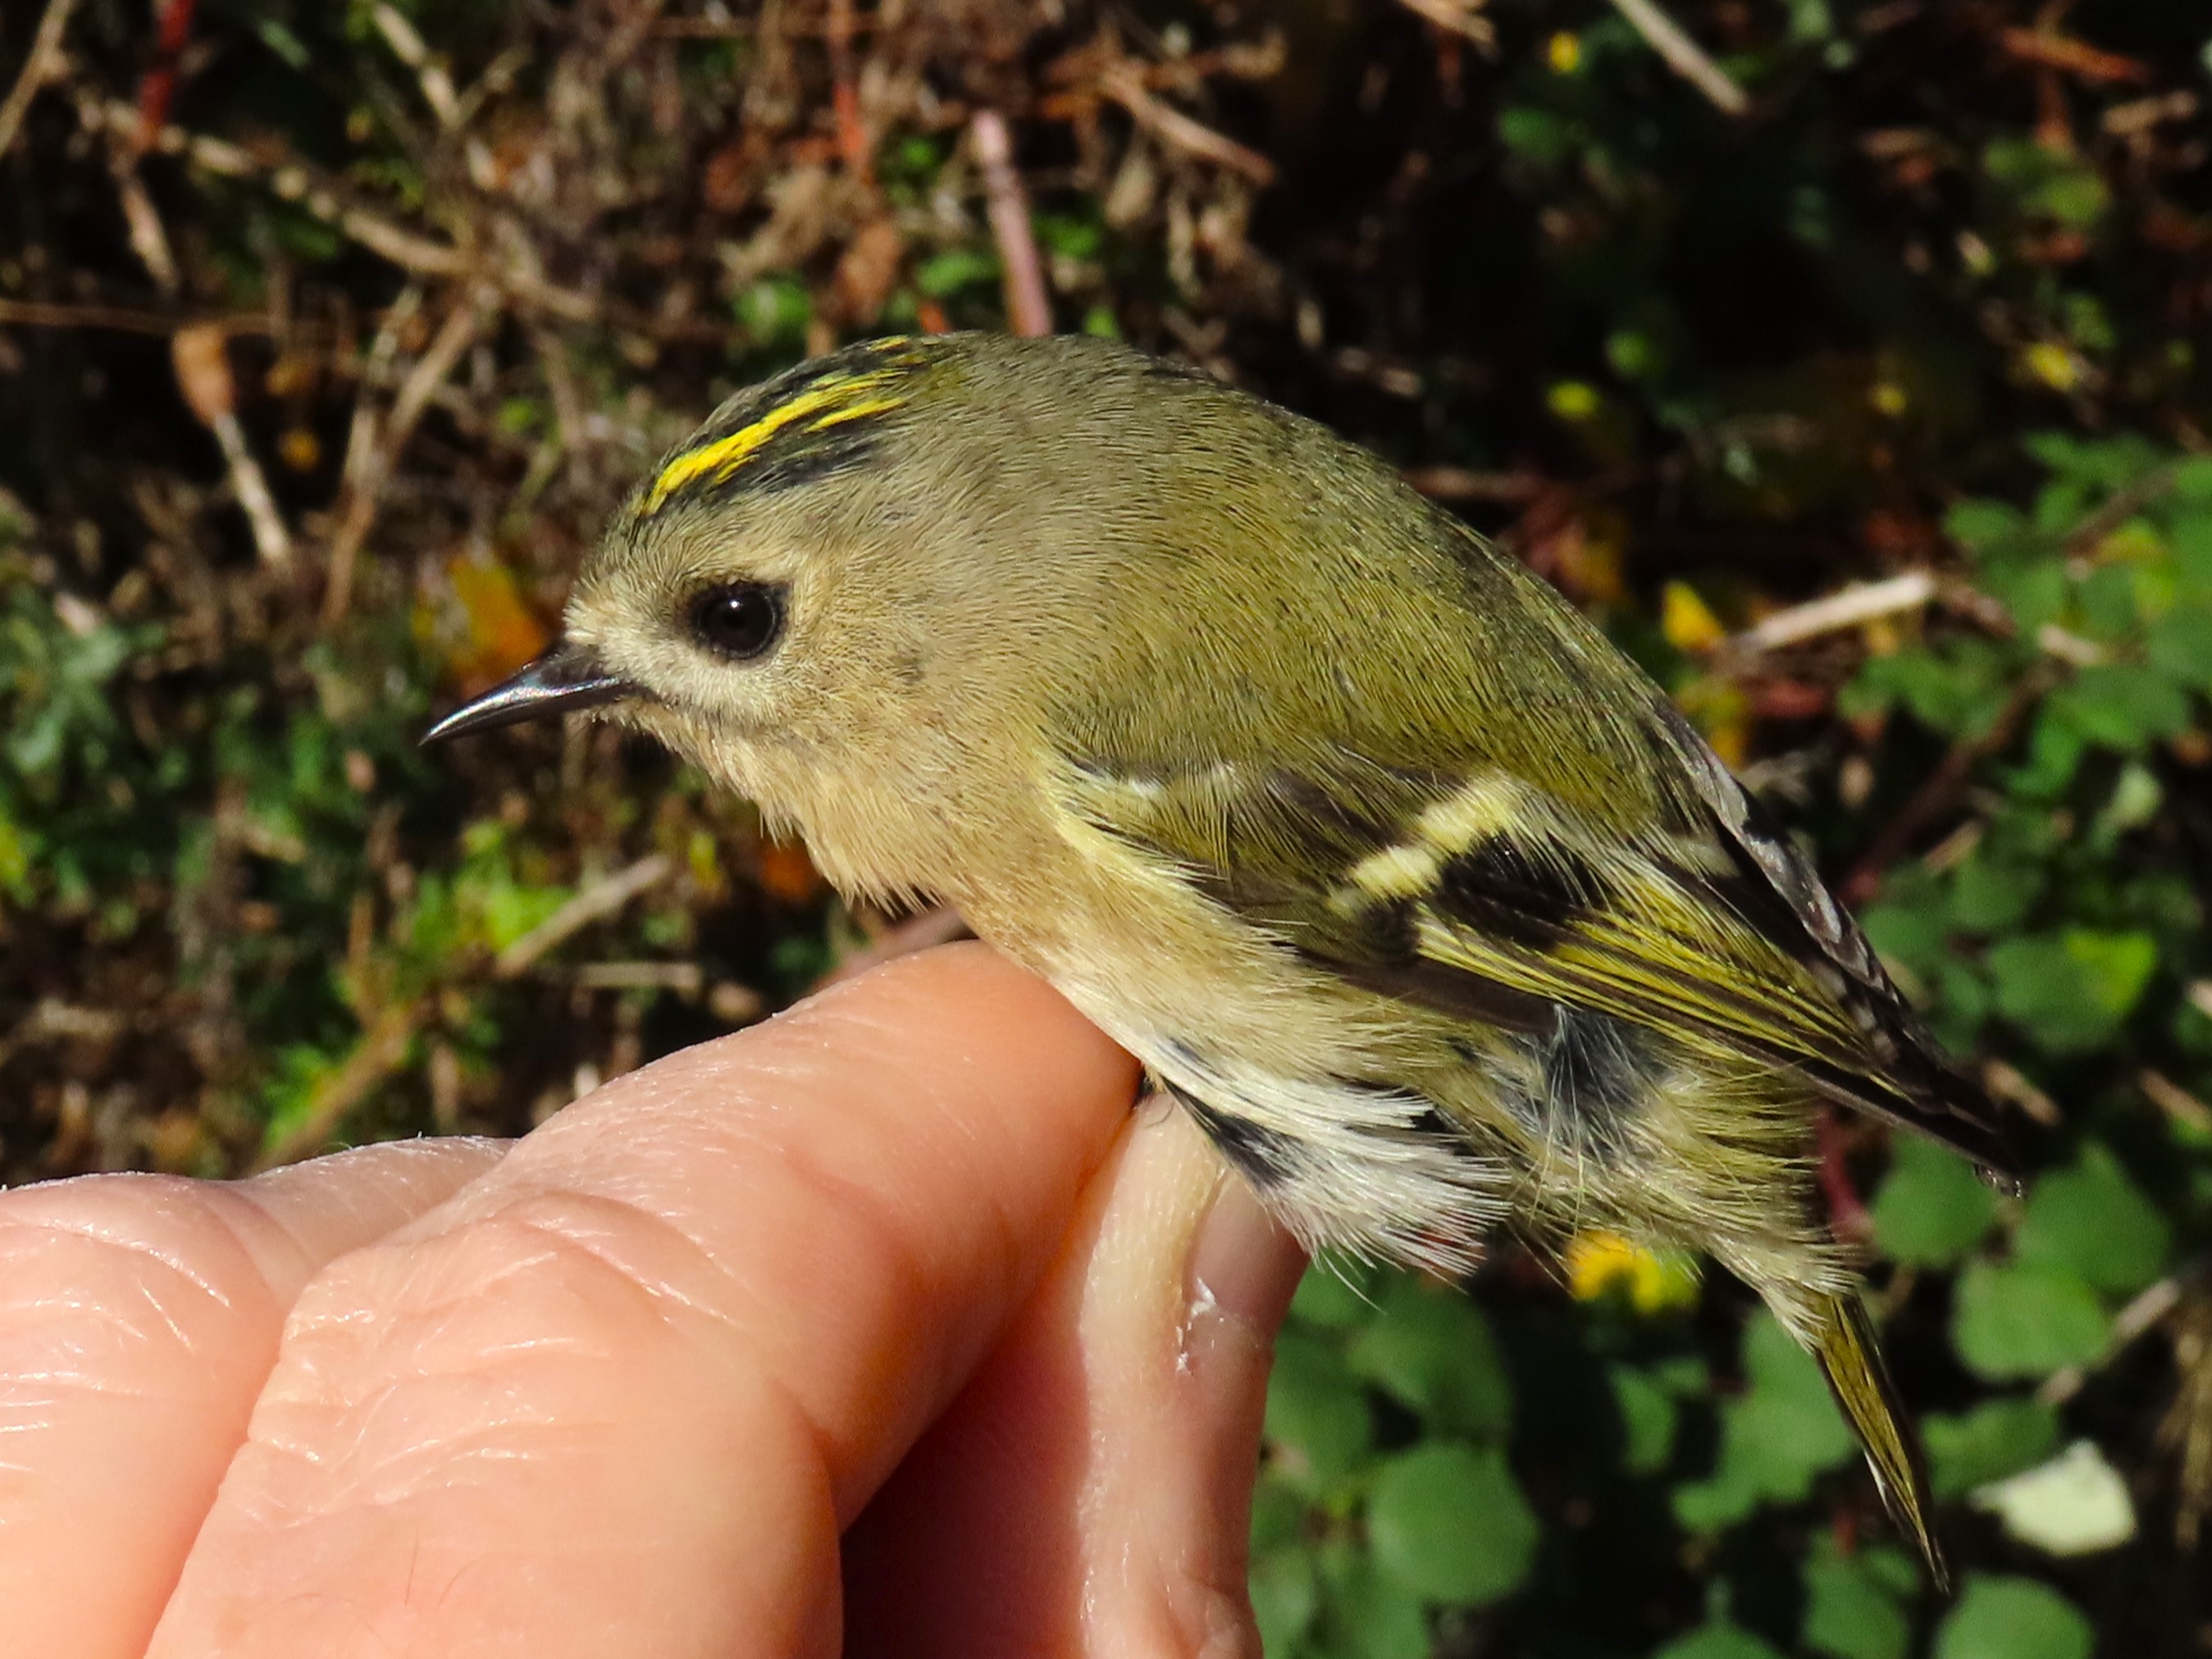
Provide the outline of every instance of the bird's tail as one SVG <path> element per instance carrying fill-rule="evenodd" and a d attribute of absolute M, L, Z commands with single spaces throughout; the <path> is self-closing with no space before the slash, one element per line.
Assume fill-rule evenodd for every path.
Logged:
<path fill-rule="evenodd" d="M 1932 1499 L 1920 1440 L 1887 1373 L 1863 1306 L 1855 1291 L 1821 1294 L 1813 1299 L 1811 1344 L 1837 1401 L 1858 1437 L 1893 1522 L 1916 1544 L 1939 1589 L 1949 1589 L 1948 1569 L 1931 1528 Z"/>

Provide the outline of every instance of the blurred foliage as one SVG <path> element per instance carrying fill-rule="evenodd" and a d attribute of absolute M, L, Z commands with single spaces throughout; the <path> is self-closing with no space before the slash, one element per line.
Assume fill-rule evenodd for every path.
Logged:
<path fill-rule="evenodd" d="M 1894 1368 L 1921 1413 L 1961 1588 L 1940 1599 L 1896 1544 L 1814 1369 L 1734 1285 L 1595 1236 L 1501 1251 L 1468 1296 L 1336 1262 L 1309 1276 L 1280 1343 L 1254 1525 L 1253 1598 L 1275 1655 L 2050 1659 L 2200 1653 L 2212 1640 L 2198 1524 L 2212 1500 L 2212 467 L 2205 326 L 2212 308 L 2212 23 L 2193 7 L 1875 0 L 1676 0 L 1671 14 L 1747 99 L 1723 111 L 1602 0 L 1258 0 L 844 4 L 161 0 L 173 51 L 122 0 L 84 0 L 0 170 L 0 1172 L 9 1180 L 132 1165 L 219 1174 L 384 1133 L 520 1131 L 605 1077 L 785 1003 L 842 963 L 913 941 L 895 919 L 840 907 L 803 859 L 665 759 L 603 731 L 511 733 L 455 759 L 416 750 L 425 717 L 538 648 L 578 553 L 630 479 L 722 395 L 801 354 L 880 329 L 1000 325 L 1010 271 L 968 131 L 979 109 L 1008 118 L 1054 320 L 1182 355 L 1369 442 L 1601 617 L 1811 846 L 1936 1027 L 2020 1113 L 2027 1181 L 1997 1195 L 1948 1154 L 1853 1121 L 1824 1126 L 1820 1176 L 1839 1228 L 1869 1249 Z M 12 85 L 39 9 L 0 16 L 0 74 Z"/>

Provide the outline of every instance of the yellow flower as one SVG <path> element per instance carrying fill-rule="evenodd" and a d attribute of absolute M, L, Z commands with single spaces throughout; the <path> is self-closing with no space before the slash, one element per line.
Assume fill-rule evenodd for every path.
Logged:
<path fill-rule="evenodd" d="M 1572 74 L 1579 67 L 1582 58 L 1582 51 L 1578 37 L 1571 32 L 1560 31 L 1552 35 L 1547 45 L 1547 61 L 1553 72 L 1562 75 Z"/>
<path fill-rule="evenodd" d="M 1589 1230 L 1577 1234 L 1566 1247 L 1565 1261 L 1571 1293 L 1580 1301 L 1601 1299 L 1617 1285 L 1624 1288 L 1635 1311 L 1649 1316 L 1694 1304 L 1698 1295 L 1698 1273 L 1693 1261 L 1676 1252 L 1650 1250 L 1608 1231 Z"/>
<path fill-rule="evenodd" d="M 1547 400 L 1551 411 L 1562 419 L 1574 422 L 1587 421 L 1597 413 L 1601 405 L 1600 395 L 1595 388 L 1583 382 L 1567 380 L 1556 383 L 1547 391 Z"/>
<path fill-rule="evenodd" d="M 1669 643 L 1685 653 L 1701 655 L 1716 648 L 1727 638 L 1727 630 L 1705 601 L 1689 585 L 1678 580 L 1668 582 L 1662 592 L 1662 630 Z"/>
<path fill-rule="evenodd" d="M 2073 390 L 2082 380 L 2082 367 L 2079 358 L 2064 346 L 2044 341 L 2027 347 L 2021 357 L 2022 365 L 2033 377 L 2060 392 Z"/>

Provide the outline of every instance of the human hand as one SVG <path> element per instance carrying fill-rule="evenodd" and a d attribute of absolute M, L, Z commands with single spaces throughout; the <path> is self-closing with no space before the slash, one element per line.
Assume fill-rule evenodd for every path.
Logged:
<path fill-rule="evenodd" d="M 0 1194 L 0 1624 L 9 1651 L 82 1659 L 626 1655 L 1208 1655 L 1257 1652 L 1243 1592 L 1245 1526 L 1271 1339 L 1304 1261 L 1178 1113 L 1129 1109 L 1135 1068 L 1050 991 L 980 945 L 956 945 L 890 964 L 767 1024 L 618 1079 L 519 1143 L 437 1140 L 371 1146 L 230 1186 L 143 1176 L 97 1176 Z"/>

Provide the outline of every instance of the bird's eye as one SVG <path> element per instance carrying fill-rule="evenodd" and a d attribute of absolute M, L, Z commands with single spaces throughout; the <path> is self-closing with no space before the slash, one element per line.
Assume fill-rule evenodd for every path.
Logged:
<path fill-rule="evenodd" d="M 738 582 L 714 586 L 701 592 L 690 603 L 689 621 L 693 637 L 705 648 L 728 659 L 743 660 L 758 657 L 775 644 L 785 621 L 785 592 L 780 586 L 756 582 Z"/>

